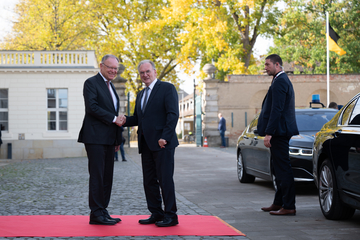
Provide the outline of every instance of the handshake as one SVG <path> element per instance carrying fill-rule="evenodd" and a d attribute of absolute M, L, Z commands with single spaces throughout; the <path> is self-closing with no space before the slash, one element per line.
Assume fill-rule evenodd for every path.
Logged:
<path fill-rule="evenodd" d="M 115 123 L 115 124 L 119 126 L 120 127 L 125 124 L 126 120 L 126 117 L 124 115 L 120 115 L 116 118 Z"/>

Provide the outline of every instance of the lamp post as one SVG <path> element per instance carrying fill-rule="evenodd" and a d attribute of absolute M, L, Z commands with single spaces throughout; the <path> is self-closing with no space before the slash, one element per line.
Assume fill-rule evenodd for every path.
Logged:
<path fill-rule="evenodd" d="M 193 100 L 193 135 L 196 136 L 196 130 L 195 132 L 196 128 L 196 90 L 195 79 L 193 80 L 194 84 Z"/>
<path fill-rule="evenodd" d="M 180 125 L 181 129 L 182 139 L 184 139 L 184 103 L 183 105 L 184 101 L 184 90 L 180 89 L 178 93 L 179 95 L 180 97 L 181 95 L 181 100 L 179 105 L 180 109 L 179 109 L 180 111 L 181 121 Z"/>

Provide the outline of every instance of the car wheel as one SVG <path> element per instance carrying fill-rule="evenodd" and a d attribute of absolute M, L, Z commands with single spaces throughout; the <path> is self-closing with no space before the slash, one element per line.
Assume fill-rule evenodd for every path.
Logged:
<path fill-rule="evenodd" d="M 255 176 L 250 175 L 246 173 L 246 171 L 244 167 L 244 161 L 241 152 L 239 152 L 237 162 L 237 170 L 238 178 L 241 183 L 253 183 L 255 180 Z"/>
<path fill-rule="evenodd" d="M 271 173 L 271 177 L 273 185 L 274 190 L 277 191 L 276 178 L 274 174 L 273 173 L 272 171 Z"/>
<path fill-rule="evenodd" d="M 336 179 L 333 168 L 329 160 L 327 158 L 322 164 L 320 168 L 319 176 L 318 191 L 320 206 L 323 214 L 326 218 L 331 220 L 348 219 L 352 217 L 355 211 L 355 209 L 343 203 L 340 198 L 337 186 Z"/>

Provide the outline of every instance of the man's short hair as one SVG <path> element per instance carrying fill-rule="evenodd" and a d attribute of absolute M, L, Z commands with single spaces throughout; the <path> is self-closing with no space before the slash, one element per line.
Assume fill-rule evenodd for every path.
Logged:
<path fill-rule="evenodd" d="M 276 64 L 278 62 L 280 65 L 281 67 L 283 64 L 282 60 L 280 56 L 276 54 L 272 54 L 268 56 L 267 55 L 266 59 L 270 59 L 270 61 L 274 64 Z"/>
<path fill-rule="evenodd" d="M 330 102 L 329 106 L 327 107 L 330 108 L 338 109 L 338 106 L 336 102 Z"/>
<path fill-rule="evenodd" d="M 153 62 L 150 60 L 142 60 L 138 65 L 138 71 L 139 71 L 140 66 L 145 63 L 150 63 L 155 71 L 156 69 L 154 62 Z"/>
<path fill-rule="evenodd" d="M 116 56 L 111 54 L 108 54 L 104 56 L 103 57 L 101 61 L 101 63 L 105 63 L 103 62 L 105 61 L 109 58 L 113 58 L 117 60 L 118 63 L 119 61 L 119 60 Z"/>

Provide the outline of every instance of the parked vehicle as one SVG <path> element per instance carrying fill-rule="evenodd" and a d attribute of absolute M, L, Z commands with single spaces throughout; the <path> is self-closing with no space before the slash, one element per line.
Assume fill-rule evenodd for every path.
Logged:
<path fill-rule="evenodd" d="M 347 219 L 352 217 L 356 209 L 360 209 L 360 106 L 360 92 L 346 104 L 333 119 L 323 126 L 320 132 L 316 136 L 314 144 L 313 167 L 313 171 L 315 183 L 318 188 L 318 194 L 320 206 L 323 214 L 326 218 L 334 220 L 339 219 Z"/>
<path fill-rule="evenodd" d="M 290 145 L 289 153 L 295 181 L 313 181 L 312 153 L 313 153 L 312 149 L 315 135 L 325 123 L 329 121 L 338 111 L 334 109 L 312 108 L 307 109 L 297 109 L 295 110 L 298 129 L 300 134 L 292 137 L 289 143 Z M 256 131 L 258 118 L 257 116 L 243 132 L 239 138 L 237 146 L 237 168 L 238 178 L 241 183 L 250 183 L 254 182 L 256 177 L 273 181 L 274 188 L 276 189 L 275 178 L 272 169 L 270 158 L 270 149 L 264 146 L 264 137 L 259 136 Z"/>

